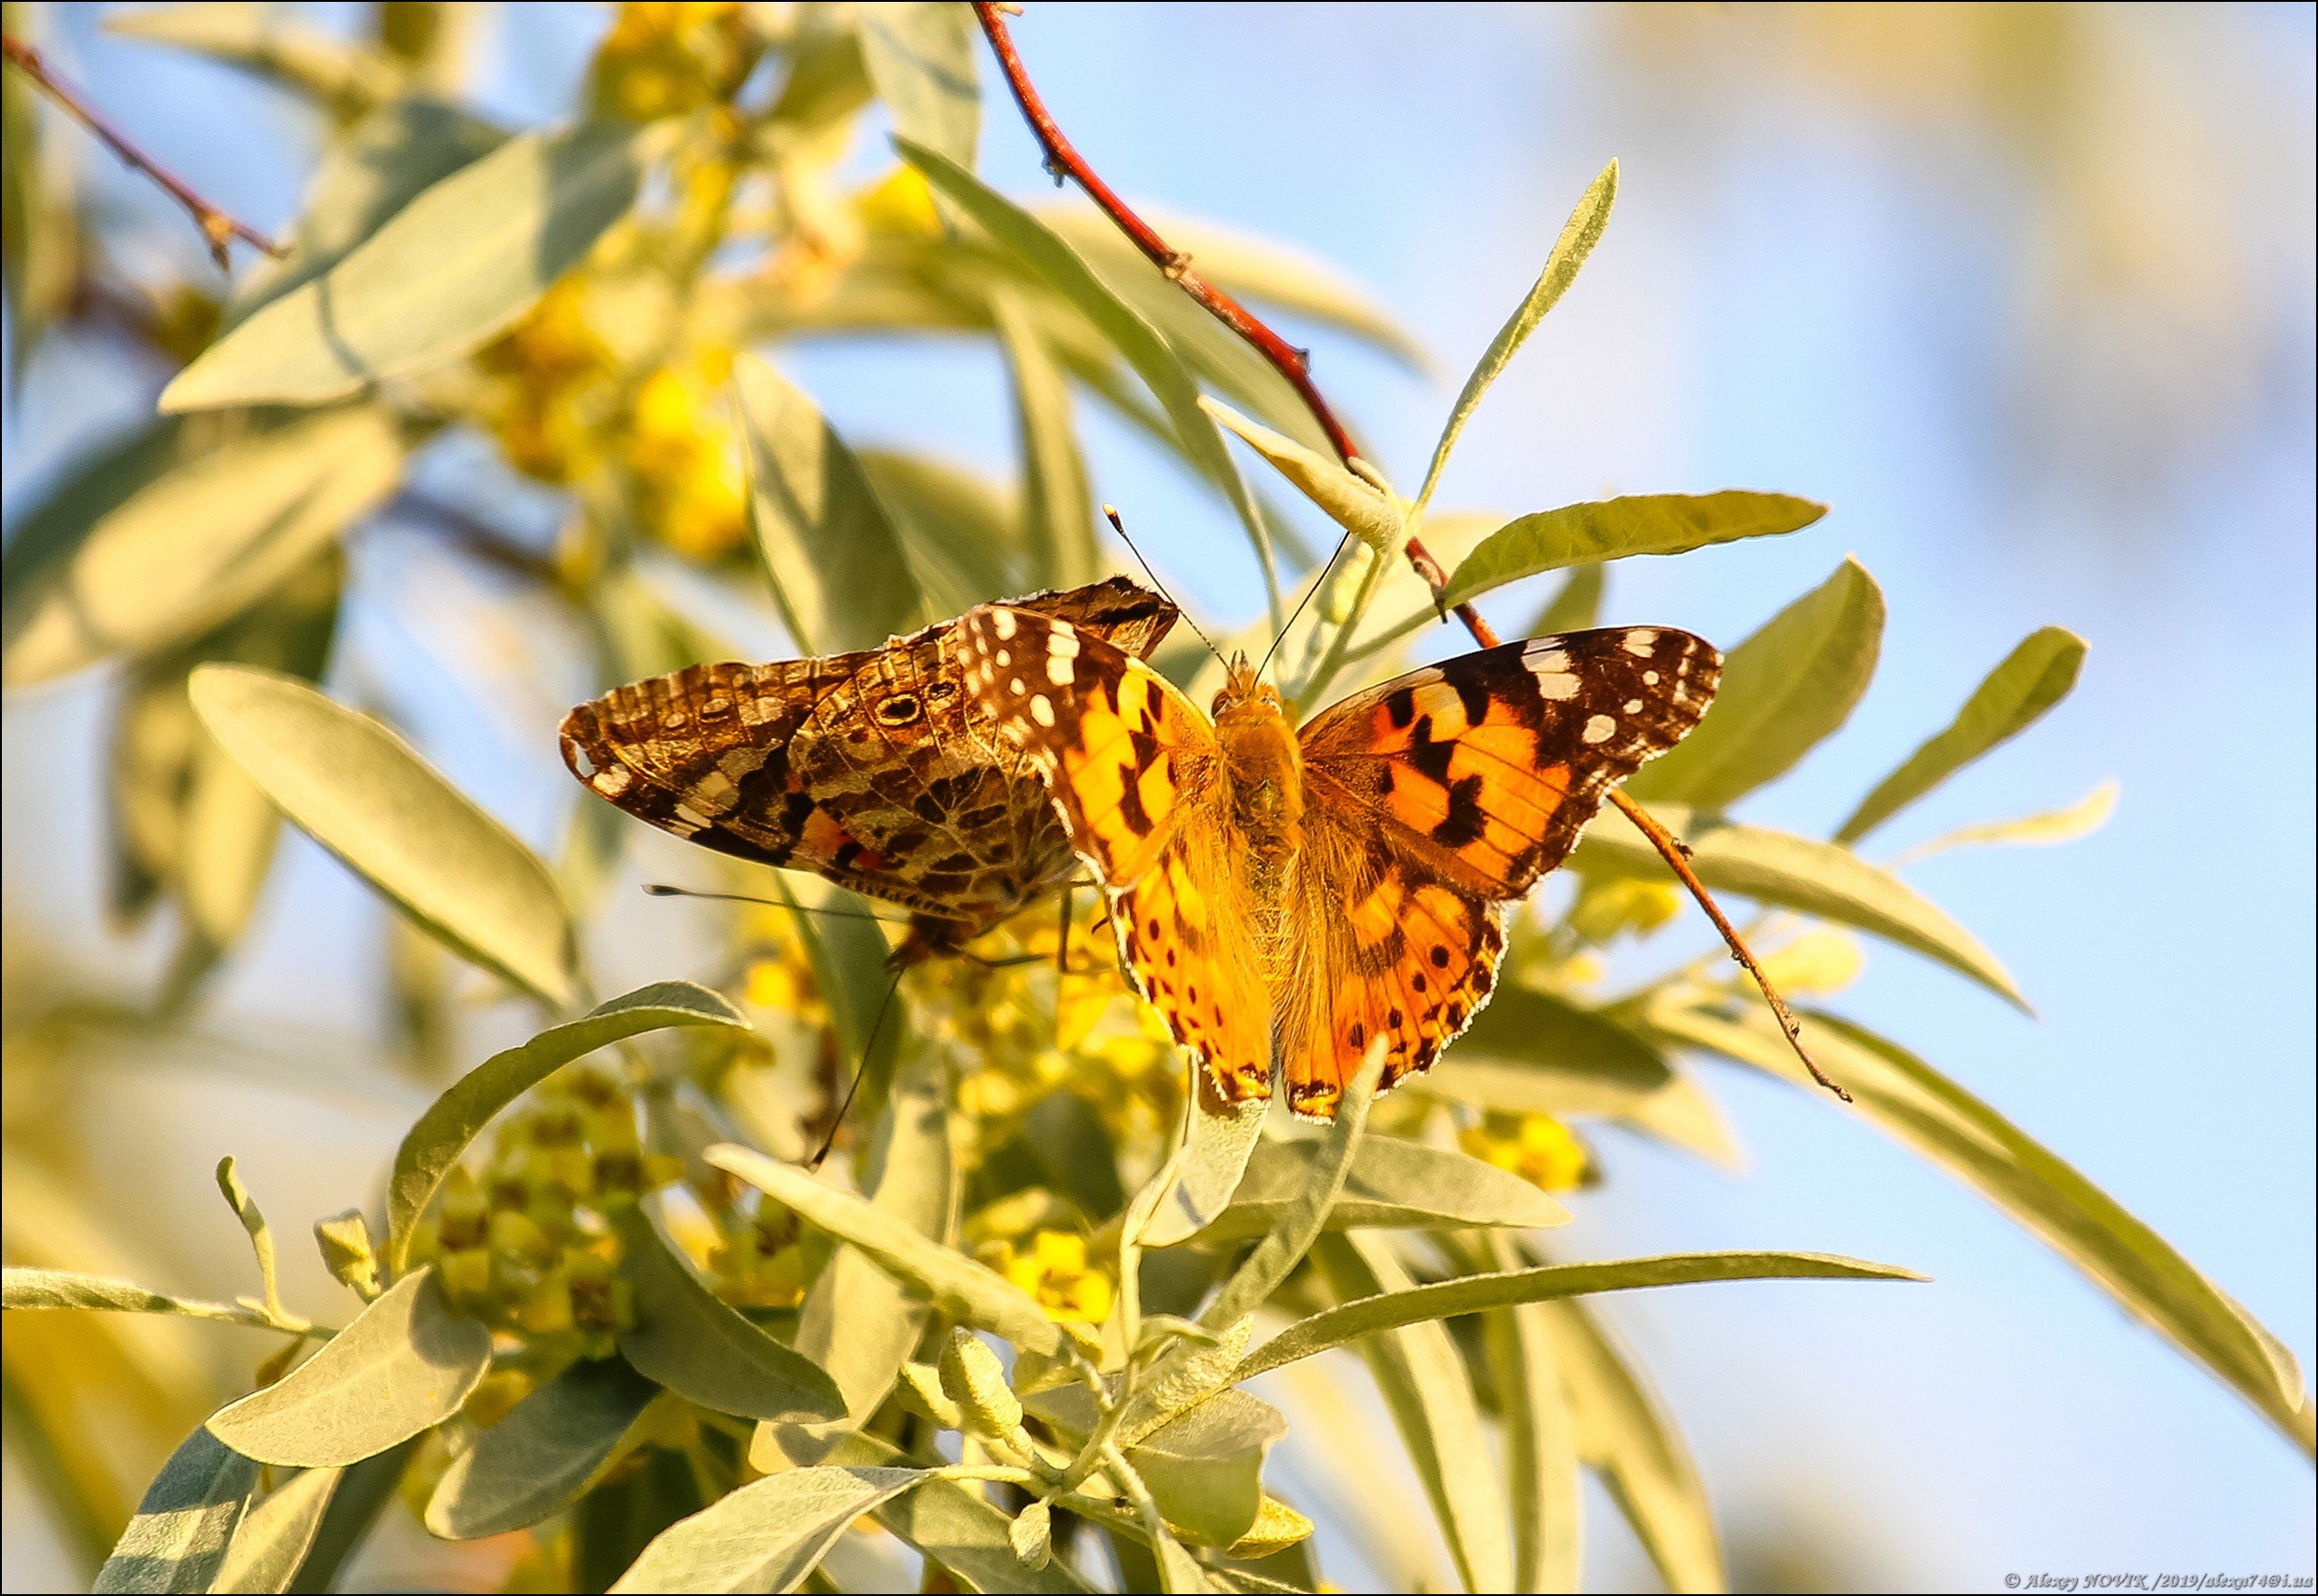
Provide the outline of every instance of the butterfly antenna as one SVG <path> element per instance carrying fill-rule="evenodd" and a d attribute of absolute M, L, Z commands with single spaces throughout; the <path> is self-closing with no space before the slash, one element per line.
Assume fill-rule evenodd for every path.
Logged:
<path fill-rule="evenodd" d="M 906 918 L 884 916 L 866 911 L 800 904 L 754 895 L 694 889 L 665 883 L 646 883 L 642 890 L 649 895 L 659 897 L 684 897 L 757 905 L 835 919 L 847 919 L 895 924 L 908 924 Z"/>
<path fill-rule="evenodd" d="M 1157 591 L 1174 606 L 1181 617 L 1219 663 L 1229 668 L 1228 663 L 1205 632 L 1167 590 L 1125 531 L 1121 518 L 1115 506 L 1107 503 L 1101 506 L 1103 514 L 1129 549 Z"/>
<path fill-rule="evenodd" d="M 808 1161 L 807 1168 L 811 1171 L 818 1171 L 834 1147 L 837 1136 L 864 1082 L 879 1034 L 899 984 L 901 972 L 896 970 L 886 990 L 863 1048 L 854 1076 L 819 1148 Z"/>
<path fill-rule="evenodd" d="M 1352 535 L 1348 531 L 1340 535 L 1338 543 L 1320 569 L 1319 574 L 1285 621 L 1256 668 L 1255 675 L 1260 677 L 1303 612 L 1324 584 L 1337 560 L 1340 557 Z"/>

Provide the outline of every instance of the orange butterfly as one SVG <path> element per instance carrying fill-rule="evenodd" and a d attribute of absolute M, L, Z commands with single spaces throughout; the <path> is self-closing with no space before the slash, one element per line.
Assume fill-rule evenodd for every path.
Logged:
<path fill-rule="evenodd" d="M 1686 736 L 1703 714 L 1719 680 L 1721 655 L 1702 639 L 1672 629 L 1603 629 L 1505 645 L 1412 672 L 1341 702 L 1296 730 L 1281 697 L 1238 659 L 1209 719 L 1149 666 L 1061 619 L 987 605 L 960 620 L 965 680 L 977 706 L 1045 779 L 1074 848 L 1109 892 L 1123 963 L 1229 1102 L 1268 1098 L 1276 1061 L 1295 1112 L 1327 1119 L 1371 1047 L 1385 1049 L 1383 1086 L 1428 1067 L 1489 999 L 1503 949 L 1505 907 L 1566 858 L 1609 787 Z"/>

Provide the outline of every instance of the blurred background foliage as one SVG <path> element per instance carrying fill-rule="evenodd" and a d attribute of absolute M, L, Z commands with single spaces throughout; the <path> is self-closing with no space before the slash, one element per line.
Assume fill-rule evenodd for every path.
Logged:
<path fill-rule="evenodd" d="M 477 7 L 10 7 L 11 34 L 129 120 L 105 67 L 175 51 L 202 64 L 133 123 L 163 158 L 242 202 L 228 174 L 265 145 L 305 195 L 277 221 L 289 252 L 220 281 L 196 233 L 6 75 L 9 540 L 6 1243 L 9 1263 L 68 1268 L 228 1295 L 247 1284 L 233 1231 L 190 1195 L 220 1151 L 264 1169 L 317 1213 L 371 1200 L 389 1147 L 428 1099 L 492 1050 L 521 1041 L 539 1011 L 514 990 L 689 976 L 741 1005 L 753 1030 L 690 1030 L 653 1045 L 650 1065 L 566 1071 L 497 1121 L 418 1237 L 453 1299 L 524 1350 L 471 1400 L 485 1425 L 573 1359 L 601 1355 L 628 1320 L 618 1236 L 638 1190 L 687 1194 L 662 1211 L 728 1303 L 793 1325 L 830 1267 L 823 1232 L 741 1184 L 680 1159 L 710 1133 L 795 1159 L 808 1149 L 844 1073 L 867 1044 L 881 949 L 873 929 L 639 897 L 646 878 L 763 892 L 769 878 L 646 834 L 556 775 L 550 729 L 578 698 L 698 659 L 871 644 L 891 629 L 1122 566 L 1095 541 L 1095 487 L 1217 634 L 1267 640 L 1256 548 L 1293 600 L 1337 531 L 1249 453 L 1221 467 L 1081 299 L 988 230 L 960 222 L 881 136 L 975 138 L 907 50 L 849 7 L 629 6 L 543 19 Z M 1962 518 L 1964 540 L 2096 528 L 2104 561 L 2142 568 L 2281 405 L 2308 416 L 2309 99 L 2240 91 L 2248 50 L 2308 54 L 2308 32 L 2100 7 L 1610 7 L 1585 12 L 1582 37 L 1503 22 L 1534 52 L 1601 61 L 1629 174 L 1665 154 L 1678 206 L 1745 205 L 1823 157 L 1793 104 L 1841 107 L 1962 202 L 2019 215 L 1975 308 L 2008 335 L 1926 354 L 1921 380 L 1949 386 L 2002 448 L 1987 500 L 2017 513 Z M 1516 980 L 1436 1076 L 1379 1104 L 1372 1132 L 1455 1150 L 1542 1190 L 1605 1205 L 1572 1253 L 1616 1254 L 1662 1153 L 1729 1168 L 1741 1157 L 1715 1054 L 1779 1075 L 1776 1040 L 1714 955 L 1657 938 L 1683 907 L 1648 852 L 1613 834 L 1524 917 Z M 1056 1317 L 1090 1326 L 1118 1292 L 1116 1217 L 1176 1133 L 1183 1072 L 1083 926 L 1065 975 L 1042 911 L 989 950 L 1042 956 L 1014 969 L 944 963 L 906 979 L 880 1056 L 970 1058 L 952 1092 L 957 1228 L 952 1240 Z M 479 968 L 334 877 L 202 726 L 188 675 L 204 663 L 261 666 L 322 685 L 403 729 L 457 782 L 551 860 L 582 927 L 578 961 L 503 951 Z M 1889 876 L 1845 875 L 1848 848 L 1790 857 L 1787 833 L 1723 823 L 1719 812 L 1840 728 L 1875 673 L 1883 593 L 1839 542 L 1756 578 L 1726 648 L 1810 583 L 1755 636 L 1765 681 L 1734 770 L 1726 750 L 1636 790 L 1688 820 L 1703 870 L 1766 906 L 1754 927 L 1791 995 L 1816 1004 L 1861 978 L 1858 931 L 2018 996 L 1996 956 Z M 1256 1389 L 1291 1418 L 1269 1480 L 1321 1524 L 1320 1561 L 1342 1578 L 1414 1587 L 1486 1575 L 1503 1508 L 1463 1507 L 1441 1442 L 1509 1414 L 1502 1347 L 1520 1315 L 1401 1333 L 1291 1368 Z M 6 1399 L 10 1524 L 92 1566 L 163 1458 L 282 1337 L 161 1316 L 10 1314 Z M 1813 1028 L 1885 1129 L 2005 1208 L 2308 1444 L 2308 1413 L 2260 1332 L 2096 1190 L 1941 1076 L 1868 1032 Z M 1447 303 L 1422 343 L 1376 297 L 1298 249 L 1168 219 L 1199 267 L 1344 366 L 1377 458 L 1412 484 L 1443 389 L 1535 268 L 1585 172 L 1506 209 L 1526 255 L 1485 297 L 1442 264 L 1413 285 Z M 1583 1453 L 1663 1578 L 1704 1586 L 1724 1558 L 1674 1424 L 1591 1312 L 1522 1310 L 1562 1375 Z M 829 592 L 776 561 L 770 592 L 749 504 L 778 430 L 751 433 L 749 350 L 826 399 L 912 590 Z M 1514 367 L 1457 479 L 1518 507 L 1669 485 L 1615 445 L 1538 470 L 1537 445 L 1501 430 L 1548 383 L 1591 394 L 1600 413 L 1563 430 L 1581 442 L 1634 414 L 1672 355 L 1630 287 L 1592 314 L 1609 330 Z M 355 1576 L 375 1585 L 600 1582 L 590 1554 L 680 1500 L 651 1457 L 740 1466 L 696 1435 L 662 1432 L 639 1448 L 619 1488 L 631 1521 L 431 1542 L 408 1514 Z M 1201 388 L 1307 447 L 1325 447 L 1287 389 L 1075 200 L 1030 211 L 1091 264 Z M 1871 1503 L 1831 1533 L 1809 1489 L 1744 1491 L 1727 1575 L 1749 1589 L 1915 1581 L 1878 1539 Z M 1337 1299 L 1519 1260 L 1438 1227 L 1331 1239 L 1281 1305 Z M 1685 620 L 1681 591 L 1601 565 L 1491 601 L 1511 632 L 1621 620 Z M 391 313 L 333 328 L 391 382 L 372 398 L 326 362 L 299 363 L 311 286 L 399 214 L 410 252 L 372 251 L 365 288 Z M 1815 827 L 1841 823 L 2023 631 L 1945 638 L 1935 675 Z M 1358 186 L 1301 176 L 1238 196 L 1259 228 L 1322 209 L 1453 261 L 1472 214 L 1366 217 Z M 1706 474 L 1847 501 L 1816 470 L 1787 481 L 1778 407 L 1812 378 L 1780 366 Z M 1428 73 L 1535 84 L 1457 29 L 1369 41 L 1429 90 Z M 447 224 L 526 243 L 457 304 L 422 288 Z M 2043 818 L 1961 841 L 2045 841 L 2083 834 L 2108 814 L 2097 754 Z M 2004 897 L 2036 904 L 2022 939 L 2068 936 L 2039 856 L 2004 860 Z M 497 208 L 405 213 L 487 158 L 539 176 L 481 192 Z M 848 1536 L 828 1565 L 856 1589 L 905 1565 L 891 1535 Z M 1452 568 L 1507 516 L 1432 511 L 1424 533 Z M 1199 126 L 1201 39 L 1220 25 L 1144 21 L 1179 36 L 1169 75 Z M 286 1247 L 291 1301 L 342 1319 L 345 1301 L 300 1246 Z M 1446 640 L 1411 634 L 1364 653 L 1330 696 Z M 1909 1040 L 1958 1035 L 1923 1019 L 1946 990 L 1872 1007 Z M 1424 607 L 1421 589 L 1388 566 L 1371 635 Z M 962 342 L 999 376 L 960 435 Z M 256 80 L 245 126 L 202 113 L 230 74 Z M 1797 270 L 1939 272 L 1841 248 Z M 1352 614 L 1356 554 L 1301 657 Z M 981 63 L 992 141 L 1021 141 Z M 423 1458 L 404 1486 L 415 1509 L 449 1454 Z M 2284 556 L 2282 592 L 2307 597 L 2308 549 Z M 1218 1264 L 1144 1287 L 1191 1300 Z M 1191 681 L 1197 644 L 1179 639 L 1160 663 Z M 880 1121 L 876 1092 L 845 1147 L 859 1154 Z"/>

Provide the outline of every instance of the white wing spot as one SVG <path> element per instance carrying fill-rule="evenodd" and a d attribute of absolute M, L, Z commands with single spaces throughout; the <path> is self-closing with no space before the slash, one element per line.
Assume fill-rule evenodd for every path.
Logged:
<path fill-rule="evenodd" d="M 1615 720 L 1606 715 L 1596 714 L 1589 719 L 1581 733 L 1581 740 L 1588 745 L 1598 745 L 1610 739 L 1617 730 Z"/>
<path fill-rule="evenodd" d="M 1031 699 L 1029 707 L 1031 718 L 1042 727 L 1052 727 L 1055 723 L 1055 717 L 1050 699 L 1045 694 L 1037 694 Z"/>
<path fill-rule="evenodd" d="M 1640 699 L 1632 699 L 1625 702 L 1624 707 L 1625 714 L 1639 714 L 1644 707 L 1644 701 Z"/>
<path fill-rule="evenodd" d="M 1654 670 L 1643 672 L 1642 679 L 1646 686 L 1657 686 L 1660 680 L 1660 674 Z"/>
<path fill-rule="evenodd" d="M 623 767 L 612 766 L 596 773 L 590 780 L 590 786 L 608 798 L 618 798 L 631 784 L 631 774 Z"/>
<path fill-rule="evenodd" d="M 1049 645 L 1050 651 L 1053 654 L 1066 659 L 1076 657 L 1081 650 L 1073 627 L 1067 622 L 1057 620 L 1052 622 Z"/>
<path fill-rule="evenodd" d="M 1623 641 L 1623 646 L 1628 652 L 1643 658 L 1649 658 L 1653 655 L 1658 634 L 1654 630 L 1639 629 L 1628 632 Z"/>
<path fill-rule="evenodd" d="M 1542 672 L 1535 674 L 1539 694 L 1544 700 L 1557 702 L 1569 700 L 1577 695 L 1581 685 L 1576 676 L 1564 672 Z"/>
<path fill-rule="evenodd" d="M 1047 675 L 1050 682 L 1057 686 L 1070 683 L 1074 677 L 1074 668 L 1068 657 L 1058 654 L 1049 658 L 1047 664 Z"/>
<path fill-rule="evenodd" d="M 1025 683 L 1022 677 L 1017 677 L 1010 679 L 1009 688 L 1012 693 L 1019 696 L 1025 691 Z"/>
<path fill-rule="evenodd" d="M 996 636 L 1002 640 L 1013 637 L 1018 624 L 1011 611 L 1002 607 L 992 610 L 992 629 Z"/>
<path fill-rule="evenodd" d="M 1001 649 L 995 653 L 995 663 L 1000 666 L 1009 666 L 1011 663 L 1011 657 L 1010 650 Z"/>
<path fill-rule="evenodd" d="M 1545 650 L 1536 655 L 1529 668 L 1539 673 L 1555 673 L 1567 671 L 1569 657 L 1565 650 L 1558 648 Z"/>

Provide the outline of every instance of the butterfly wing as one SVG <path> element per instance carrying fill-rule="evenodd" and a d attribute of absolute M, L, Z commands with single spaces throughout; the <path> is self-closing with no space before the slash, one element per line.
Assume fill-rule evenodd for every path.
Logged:
<path fill-rule="evenodd" d="M 1341 702 L 1301 733 L 1309 805 L 1294 891 L 1299 922 L 1320 928 L 1281 1007 L 1281 1059 L 1292 1106 L 1326 1115 L 1372 1039 L 1387 1036 L 1387 1082 L 1428 1066 L 1488 1000 L 1504 947 L 1502 908 L 1566 858 L 1610 787 L 1684 737 L 1703 714 L 1719 678 L 1720 656 L 1705 641 L 1677 630 L 1605 629 L 1507 645 L 1410 673 Z"/>
<path fill-rule="evenodd" d="M 1233 1102 L 1268 1093 L 1271 1071 L 1269 1005 L 1258 970 L 1252 898 L 1233 849 L 1221 800 L 1220 756 L 1212 725 L 1186 697 L 1140 661 L 1062 620 L 994 605 L 970 612 L 958 622 L 966 684 L 980 715 L 1023 753 L 1047 786 L 1075 850 L 1107 891 L 1123 962 L 1143 994 Z"/>

